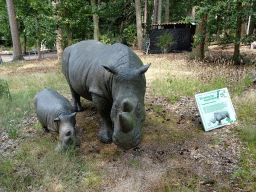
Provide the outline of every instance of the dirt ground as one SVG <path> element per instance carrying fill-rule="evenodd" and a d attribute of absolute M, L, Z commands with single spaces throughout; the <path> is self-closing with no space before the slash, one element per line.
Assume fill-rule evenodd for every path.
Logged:
<path fill-rule="evenodd" d="M 83 160 L 94 160 L 99 162 L 99 167 L 107 168 L 108 174 L 103 175 L 103 181 L 99 187 L 100 191 L 159 191 L 164 189 L 165 185 L 171 184 L 177 190 L 182 189 L 182 185 L 202 191 L 217 191 L 220 187 L 223 189 L 228 188 L 234 191 L 240 191 L 235 185 L 235 180 L 231 179 L 231 175 L 235 172 L 235 168 L 238 164 L 238 160 L 241 148 L 238 136 L 231 131 L 236 124 L 227 126 L 208 132 L 203 132 L 203 127 L 194 97 L 182 97 L 172 104 L 169 103 L 168 98 L 152 95 L 150 91 L 150 86 L 148 83 L 145 100 L 147 119 L 143 129 L 142 142 L 137 146 L 128 150 L 124 150 L 113 144 L 103 144 L 97 139 L 97 135 L 99 127 L 99 118 L 97 110 L 92 102 L 81 100 L 86 109 L 85 111 L 77 114 L 77 127 L 80 144 L 80 155 Z M 1 73 L 5 73 L 9 74 L 18 73 L 44 72 L 57 70 L 56 63 L 54 59 L 50 62 L 46 62 L 42 65 L 43 61 L 39 61 L 12 69 L 4 68 Z M 5 132 L 2 132 L 0 136 L 1 147 L 0 152 L 3 152 L 13 147 L 13 151 L 17 150 L 20 142 L 15 141 L 15 139 L 9 139 Z M 24 133 L 28 134 L 32 134 L 36 132 L 32 127 L 37 121 L 34 114 L 33 118 L 24 120 Z M 173 54 L 169 57 L 176 57 L 186 58 L 188 54 Z M 213 55 L 219 48 L 213 46 L 211 49 Z M 136 51 L 137 54 L 143 57 L 142 52 Z M 160 106 L 162 107 L 161 112 L 155 109 Z M 212 59 L 215 56 L 208 56 Z"/>

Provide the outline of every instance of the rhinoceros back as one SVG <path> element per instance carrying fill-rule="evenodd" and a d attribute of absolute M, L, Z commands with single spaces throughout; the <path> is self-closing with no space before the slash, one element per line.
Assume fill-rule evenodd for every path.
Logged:
<path fill-rule="evenodd" d="M 102 97 L 112 100 L 112 94 L 111 96 L 112 89 L 111 84 L 112 86 L 113 75 L 105 70 L 102 65 L 109 66 L 114 66 L 117 68 L 138 68 L 143 65 L 141 61 L 135 53 L 126 46 L 122 44 L 118 43 L 113 45 L 109 45 L 93 40 L 88 41 L 83 41 L 73 45 L 65 49 L 63 56 L 63 62 L 62 64 L 63 72 L 73 90 L 81 96 L 89 100 L 92 100 L 91 94 L 93 93 Z"/>
<path fill-rule="evenodd" d="M 54 131 L 58 132 L 59 131 L 56 123 L 54 123 L 54 119 L 61 115 L 61 114 L 66 115 L 72 114 L 74 112 L 73 108 L 68 100 L 55 91 L 50 89 L 44 89 L 44 90 L 36 94 L 34 99 L 36 110 L 37 116 L 39 121 L 43 126 L 48 128 L 50 131 Z"/>

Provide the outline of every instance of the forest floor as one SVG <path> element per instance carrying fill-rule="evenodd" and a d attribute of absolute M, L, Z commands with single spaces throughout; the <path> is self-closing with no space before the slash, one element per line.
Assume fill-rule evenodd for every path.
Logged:
<path fill-rule="evenodd" d="M 176 99 L 172 100 L 168 97 L 155 92 L 151 84 L 156 78 L 168 76 L 183 77 L 187 78 L 200 76 L 203 82 L 214 76 L 210 69 L 215 68 L 219 72 L 223 69 L 223 75 L 227 75 L 232 71 L 236 70 L 238 75 L 244 71 L 253 71 L 256 62 L 255 58 L 256 50 L 251 50 L 245 46 L 240 49 L 244 57 L 244 63 L 250 62 L 250 66 L 232 66 L 232 62 L 226 63 L 232 55 L 232 47 L 227 47 L 223 50 L 218 46 L 211 46 L 204 62 L 191 61 L 187 59 L 189 53 L 145 55 L 140 51 L 134 50 L 142 60 L 144 64 L 151 63 L 151 66 L 146 74 L 147 86 L 145 100 L 146 120 L 143 130 L 141 144 L 131 149 L 125 150 L 113 144 L 103 144 L 97 138 L 99 123 L 99 116 L 93 103 L 82 99 L 82 105 L 87 109 L 77 114 L 77 134 L 80 141 L 80 145 L 75 156 L 82 161 L 90 163 L 94 176 L 83 172 L 78 174 L 78 185 L 85 181 L 88 191 L 213 191 L 250 191 L 251 188 L 241 188 L 241 178 L 233 176 L 237 171 L 244 146 L 236 130 L 240 126 L 238 122 L 205 133 L 194 97 L 180 94 Z M 50 137 L 50 141 L 57 143 L 56 136 L 49 134 L 41 133 L 35 128 L 38 123 L 34 112 L 27 117 L 22 119 L 19 137 L 9 138 L 5 130 L 0 128 L 0 151 L 3 156 L 14 157 L 24 143 L 32 142 Z M 1 68 L 0 75 L 6 75 L 13 76 L 17 75 L 40 74 L 52 72 L 61 72 L 56 59 L 49 59 L 40 61 L 29 61 L 14 67 L 5 66 Z M 51 185 L 41 184 L 41 188 L 32 184 L 24 187 L 29 191 L 44 191 L 46 186 L 46 191 L 74 191 L 57 179 L 51 177 Z M 40 158 L 47 149 L 45 148 L 32 153 L 38 153 L 38 163 L 41 163 Z M 255 85 L 244 88 L 244 92 L 255 92 Z M 56 89 L 69 99 L 72 99 L 68 92 Z M 25 174 L 36 175 L 35 167 L 33 171 L 29 171 Z M 220 64 L 225 61 L 225 70 Z M 18 166 L 16 172 L 22 172 Z M 82 186 L 79 191 L 83 191 Z"/>

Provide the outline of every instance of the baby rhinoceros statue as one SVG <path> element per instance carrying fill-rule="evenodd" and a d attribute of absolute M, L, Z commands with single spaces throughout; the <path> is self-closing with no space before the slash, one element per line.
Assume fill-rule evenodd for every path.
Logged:
<path fill-rule="evenodd" d="M 125 149 L 128 149 L 138 144 L 141 139 L 141 132 L 145 118 L 144 99 L 146 87 L 146 81 L 144 73 L 148 70 L 150 64 L 144 65 L 137 55 L 128 47 L 120 43 L 116 43 L 112 45 L 109 45 L 93 40 L 83 41 L 66 48 L 64 51 L 62 62 L 62 66 L 63 72 L 70 86 L 72 97 L 72 104 L 75 110 L 78 112 L 83 110 L 80 101 L 80 96 L 95 103 L 99 112 L 101 120 L 101 124 L 98 137 L 102 142 L 107 143 L 113 142 Z"/>
<path fill-rule="evenodd" d="M 44 90 L 36 94 L 34 99 L 37 117 L 39 121 L 47 132 L 51 131 L 59 133 L 59 136 L 61 144 L 54 150 L 58 151 L 65 150 L 70 146 L 76 146 L 76 135 L 75 130 L 76 118 L 75 120 L 76 113 L 68 100 L 57 92 L 53 90 L 49 89 L 44 89 Z"/>

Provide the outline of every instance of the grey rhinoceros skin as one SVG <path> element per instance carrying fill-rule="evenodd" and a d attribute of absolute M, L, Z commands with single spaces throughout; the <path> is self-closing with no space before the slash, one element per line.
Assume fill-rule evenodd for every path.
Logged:
<path fill-rule="evenodd" d="M 76 135 L 75 130 L 76 118 L 75 120 L 76 113 L 68 100 L 57 92 L 53 90 L 49 89 L 45 89 L 40 92 L 36 94 L 34 99 L 37 117 L 39 121 L 45 129 L 47 131 L 51 131 L 59 133 L 60 140 L 61 144 L 60 148 L 56 148 L 58 151 L 63 149 L 67 149 L 71 145 L 75 146 L 76 142 Z"/>
<path fill-rule="evenodd" d="M 225 119 L 226 117 L 230 118 L 229 112 L 227 111 L 222 111 L 220 112 L 215 112 L 214 115 L 213 119 L 210 120 L 212 121 L 210 122 L 215 123 L 217 120 L 219 125 L 221 124 L 221 120 Z"/>
<path fill-rule="evenodd" d="M 93 40 L 83 41 L 66 48 L 64 51 L 62 61 L 62 66 L 63 72 L 70 86 L 72 97 L 72 105 L 78 112 L 83 110 L 80 101 L 80 96 L 95 103 L 100 114 L 101 124 L 98 137 L 102 142 L 107 143 L 113 142 L 125 149 L 128 149 L 138 144 L 141 139 L 141 132 L 145 118 L 144 99 L 146 87 L 146 81 L 144 73 L 147 71 L 150 64 L 144 65 L 137 55 L 128 47 L 120 43 L 116 43 L 112 45 L 109 45 Z"/>

